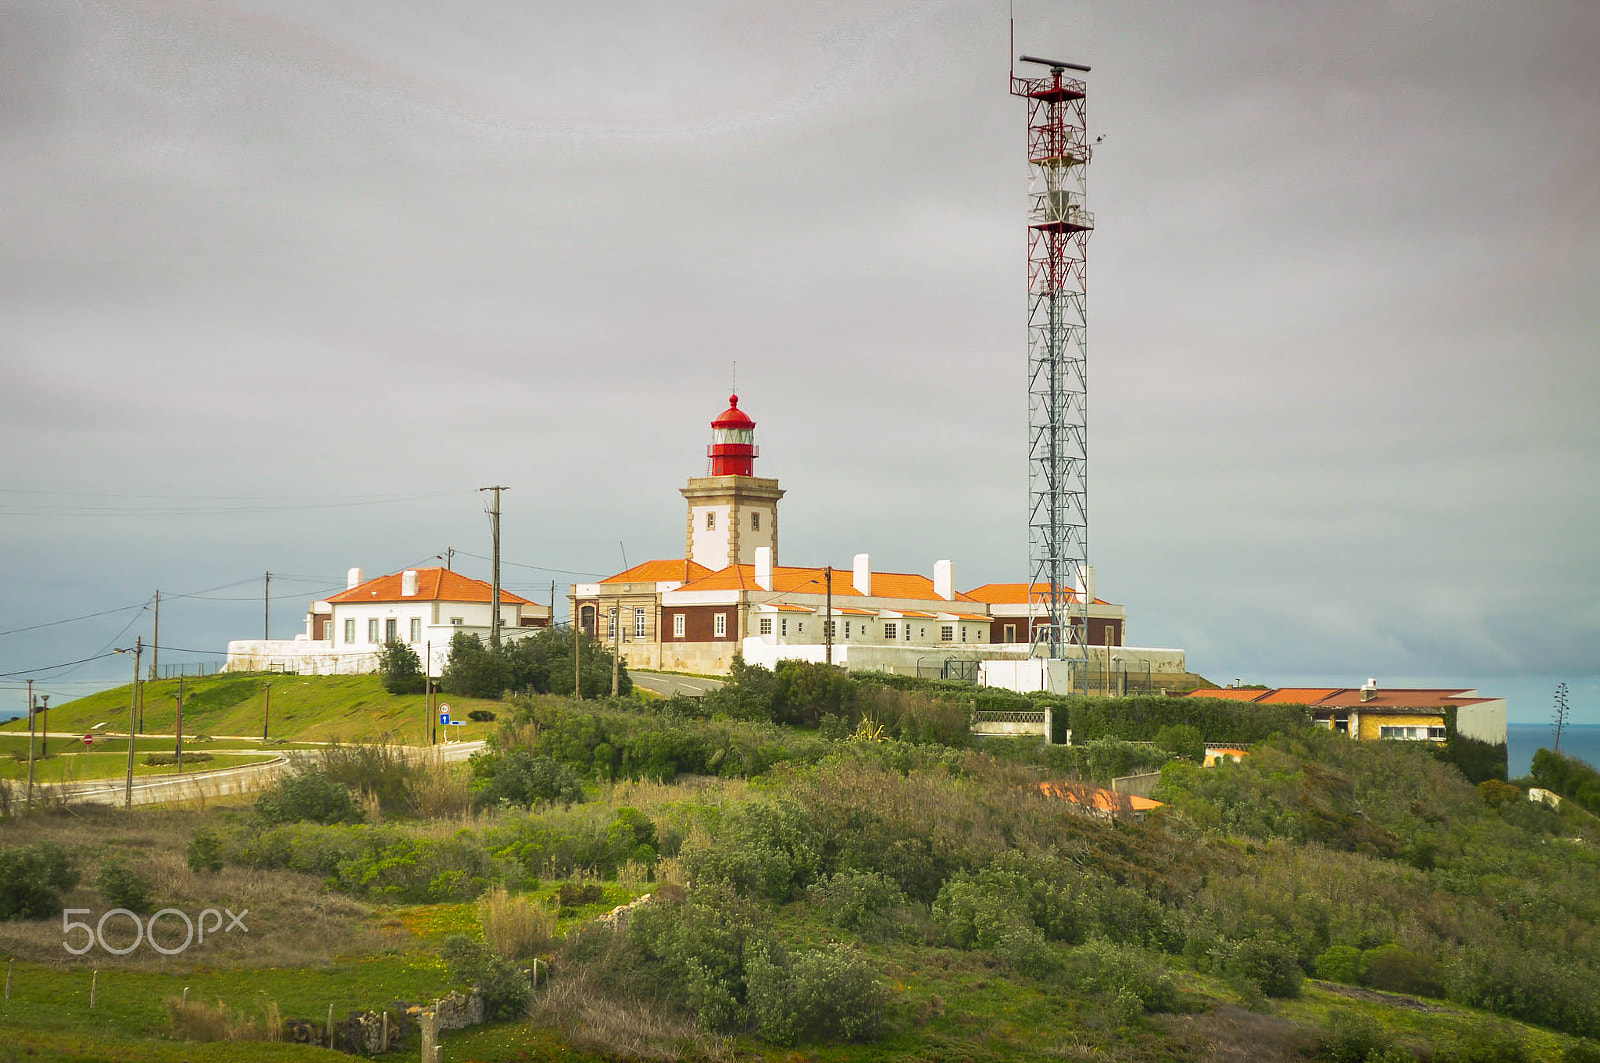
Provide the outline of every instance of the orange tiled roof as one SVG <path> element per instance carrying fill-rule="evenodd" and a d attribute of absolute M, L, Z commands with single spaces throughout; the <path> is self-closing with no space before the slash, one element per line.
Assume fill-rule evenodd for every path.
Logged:
<path fill-rule="evenodd" d="M 1149 798 L 1119 794 L 1096 787 L 1089 786 L 1077 787 L 1046 781 L 1038 784 L 1039 788 L 1045 795 L 1060 798 L 1075 804 L 1081 804 L 1079 790 L 1086 792 L 1094 809 L 1109 812 L 1128 810 L 1140 812 L 1162 807 L 1163 803 Z"/>
<path fill-rule="evenodd" d="M 871 577 L 872 597 L 943 601 L 935 592 L 932 578 L 917 574 L 874 572 Z M 825 570 L 820 567 L 796 567 L 774 566 L 772 593 L 790 593 L 823 594 L 827 591 Z M 744 590 L 761 591 L 754 580 L 754 565 L 742 564 L 727 567 L 692 581 L 680 589 L 685 591 Z M 835 567 L 832 580 L 832 593 L 835 598 L 863 596 L 853 587 L 850 569 Z M 972 601 L 966 595 L 956 593 L 955 601 Z"/>
<path fill-rule="evenodd" d="M 1334 691 L 1316 703 L 1318 707 L 1334 707 L 1355 709 L 1363 711 L 1385 709 L 1431 709 L 1454 705 L 1472 705 L 1500 699 L 1461 697 L 1470 688 L 1434 689 L 1378 689 L 1372 698 L 1362 701 L 1360 688 L 1349 688 Z"/>
<path fill-rule="evenodd" d="M 423 601 L 475 602 L 490 603 L 493 588 L 490 583 L 465 576 L 452 570 L 441 568 L 422 568 L 416 570 L 418 579 L 417 595 L 402 596 L 402 573 L 395 573 L 374 578 L 326 599 L 330 604 Z M 502 588 L 500 600 L 502 604 L 535 604 Z"/>
<path fill-rule="evenodd" d="M 965 597 L 971 600 L 994 604 L 1021 605 L 1041 603 L 1050 585 L 1042 583 L 1019 583 L 992 583 L 983 585 L 966 592 Z M 1067 600 L 1077 601 L 1077 591 L 1072 588 L 1063 588 L 1063 594 Z M 1094 599 L 1095 604 L 1111 604 L 1098 597 Z"/>
<path fill-rule="evenodd" d="M 877 610 L 845 607 L 836 607 L 834 612 L 846 615 L 867 616 L 877 616 Z"/>
<path fill-rule="evenodd" d="M 691 560 L 679 559 L 664 559 L 643 562 L 615 575 L 608 577 L 600 582 L 607 583 L 667 582 L 672 581 L 688 582 L 711 574 L 712 570 Z"/>
<path fill-rule="evenodd" d="M 1190 692 L 1187 696 L 1197 698 L 1207 698 L 1251 702 L 1258 701 L 1272 692 L 1268 690 L 1252 689 L 1199 689 Z"/>
<path fill-rule="evenodd" d="M 984 615 L 956 613 L 949 614 L 959 620 L 990 622 L 992 618 Z"/>

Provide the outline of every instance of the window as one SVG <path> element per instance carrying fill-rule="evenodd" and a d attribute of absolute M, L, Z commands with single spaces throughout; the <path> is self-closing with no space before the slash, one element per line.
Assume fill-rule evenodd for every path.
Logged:
<path fill-rule="evenodd" d="M 926 639 L 926 627 L 919 627 L 918 632 L 919 630 L 918 639 Z"/>
<path fill-rule="evenodd" d="M 685 634 L 685 615 L 682 613 L 677 613 L 673 615 L 673 638 L 683 638 Z"/>
<path fill-rule="evenodd" d="M 960 641 L 964 643 L 968 641 L 968 628 L 964 623 L 960 629 Z"/>
<path fill-rule="evenodd" d="M 884 636 L 885 640 L 896 640 L 898 637 L 898 626 L 896 622 L 890 621 L 884 622 Z"/>
<path fill-rule="evenodd" d="M 617 632 L 617 608 L 612 608 L 607 611 L 607 615 L 606 638 L 612 638 Z"/>
<path fill-rule="evenodd" d="M 727 633 L 727 613 L 718 613 L 714 615 L 714 637 L 721 638 L 726 637 Z"/>
<path fill-rule="evenodd" d="M 758 633 L 764 636 L 772 634 L 772 617 L 760 617 L 758 623 Z"/>
<path fill-rule="evenodd" d="M 1015 624 L 1008 624 L 1003 626 L 1003 641 L 1007 643 L 1014 643 L 1017 641 Z"/>
<path fill-rule="evenodd" d="M 421 618 L 411 618 L 410 623 L 410 636 L 409 640 L 412 644 L 421 641 L 421 630 L 422 622 Z"/>
<path fill-rule="evenodd" d="M 825 630 L 827 639 L 833 639 L 837 637 L 837 621 L 827 620 Z"/>
<path fill-rule="evenodd" d="M 344 640 L 345 644 L 354 644 L 356 640 L 356 621 L 352 618 L 347 618 L 344 622 Z"/>
<path fill-rule="evenodd" d="M 1429 738 L 1432 728 L 1424 726 L 1381 725 L 1379 729 L 1379 739 L 1412 740 L 1423 740 Z M 1442 732 L 1444 728 L 1438 728 Z"/>
<path fill-rule="evenodd" d="M 706 530 L 714 530 L 716 526 L 716 514 L 712 511 L 708 511 L 706 514 Z"/>
<path fill-rule="evenodd" d="M 1434 740 L 1443 740 L 1447 738 L 1445 726 L 1430 726 L 1428 729 L 1428 738 Z"/>
<path fill-rule="evenodd" d="M 464 617 L 451 617 L 450 622 L 451 626 L 458 627 L 463 626 L 464 621 Z"/>
<path fill-rule="evenodd" d="M 950 642 L 954 641 L 954 629 L 953 625 L 941 625 L 940 630 L 940 640 L 943 642 Z"/>
<path fill-rule="evenodd" d="M 780 623 L 780 634 L 785 637 L 788 635 L 788 618 L 781 618 Z"/>
<path fill-rule="evenodd" d="M 752 531 L 760 531 L 760 512 L 751 512 L 751 527 Z"/>
<path fill-rule="evenodd" d="M 646 609 L 641 607 L 635 607 L 634 612 L 633 633 L 634 639 L 642 639 L 646 637 L 647 617 Z"/>
<path fill-rule="evenodd" d="M 849 638 L 851 635 L 851 621 L 847 620 L 845 623 L 845 638 Z"/>
<path fill-rule="evenodd" d="M 377 643 L 379 640 L 379 621 L 375 618 L 369 618 L 368 622 L 367 639 L 367 643 Z"/>
<path fill-rule="evenodd" d="M 398 634 L 398 622 L 396 618 L 386 618 L 384 628 L 386 642 L 397 640 Z"/>

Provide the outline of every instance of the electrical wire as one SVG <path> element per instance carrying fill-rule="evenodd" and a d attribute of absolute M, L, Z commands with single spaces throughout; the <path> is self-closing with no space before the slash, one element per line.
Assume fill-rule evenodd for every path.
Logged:
<path fill-rule="evenodd" d="M 12 629 L 0 632 L 0 637 L 62 625 L 88 619 L 100 617 L 135 609 L 141 609 L 149 603 L 148 599 L 144 602 L 59 620 Z"/>
<path fill-rule="evenodd" d="M 30 669 L 24 669 L 0 674 L 0 678 L 30 674 L 45 671 L 52 671 L 57 669 L 70 667 L 113 656 L 115 655 L 115 651 L 101 653 L 95 656 L 48 666 L 42 666 Z"/>
<path fill-rule="evenodd" d="M 500 564 L 515 567 L 562 574 L 599 577 L 602 573 L 563 569 L 515 562 L 502 559 Z M 474 558 L 480 560 L 492 562 L 492 558 L 456 548 L 454 552 L 460 555 Z"/>

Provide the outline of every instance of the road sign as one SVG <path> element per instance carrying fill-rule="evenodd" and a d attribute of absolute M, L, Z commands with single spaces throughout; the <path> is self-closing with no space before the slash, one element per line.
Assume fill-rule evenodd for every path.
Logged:
<path fill-rule="evenodd" d="M 84 744 L 92 746 L 95 736 L 92 734 L 85 734 L 82 739 Z"/>

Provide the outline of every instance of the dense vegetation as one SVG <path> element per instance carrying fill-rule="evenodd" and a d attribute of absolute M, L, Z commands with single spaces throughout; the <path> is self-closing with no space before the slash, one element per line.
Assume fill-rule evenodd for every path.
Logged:
<path fill-rule="evenodd" d="M 1212 700 L 1059 698 L 1046 701 L 1075 735 L 1072 747 L 1008 740 L 977 745 L 967 730 L 971 712 L 1043 699 L 787 664 L 774 671 L 740 667 L 732 684 L 705 698 L 584 700 L 538 693 L 506 702 L 488 748 L 456 776 L 383 745 L 332 746 L 256 799 L 251 810 L 188 837 L 187 865 L 197 874 L 315 875 L 331 893 L 389 905 L 480 905 L 483 935 L 452 938 L 439 953 L 451 984 L 479 983 L 506 1017 L 531 1007 L 539 1026 L 604 1057 L 651 1058 L 727 1054 L 726 1036 L 782 1047 L 881 1041 L 892 1058 L 1181 1058 L 1181 1022 L 1233 1000 L 1267 1015 L 1304 995 L 1308 978 L 1447 1001 L 1577 1037 L 1600 1038 L 1600 827 L 1580 808 L 1547 809 L 1500 779 L 1474 780 L 1429 743 L 1359 743 L 1309 726 L 1301 710 Z M 1298 1039 L 1282 1058 L 1453 1063 L 1534 1058 L 1527 1038 L 1510 1027 L 1393 1027 L 1346 1015 L 1319 1032 L 1276 1019 Z M 1159 809 L 1147 817 L 1088 813 L 1088 787 L 1142 771 L 1160 771 Z M 0 864 L 57 899 L 79 876 L 59 849 L 0 848 Z M 100 858 L 96 889 L 142 907 L 166 903 L 132 868 Z M 1540 754 L 1540 781 L 1580 801 L 1593 768 Z M 1206 741 L 1249 746 L 1243 762 L 1202 767 Z M 521 963 L 544 957 L 554 978 L 531 1003 Z M 591 917 L 648 889 L 651 900 L 605 920 Z M 951 1001 L 991 1010 L 972 1020 L 952 1013 Z M 40 902 L 19 892 L 12 914 L 28 915 Z M 525 924 L 520 946 L 493 926 Z M 1570 1043 L 1572 1063 L 1590 1048 Z"/>
<path fill-rule="evenodd" d="M 611 691 L 614 659 L 610 650 L 602 643 L 582 633 L 546 627 L 533 634 L 503 641 L 498 650 L 487 646 L 474 633 L 458 632 L 452 636 L 448 660 L 439 681 L 447 694 L 496 699 L 508 692 L 574 694 L 588 699 L 603 696 Z M 618 694 L 626 696 L 633 688 L 624 663 L 615 661 L 618 678 Z M 575 649 L 580 657 L 576 667 L 573 658 Z"/>

